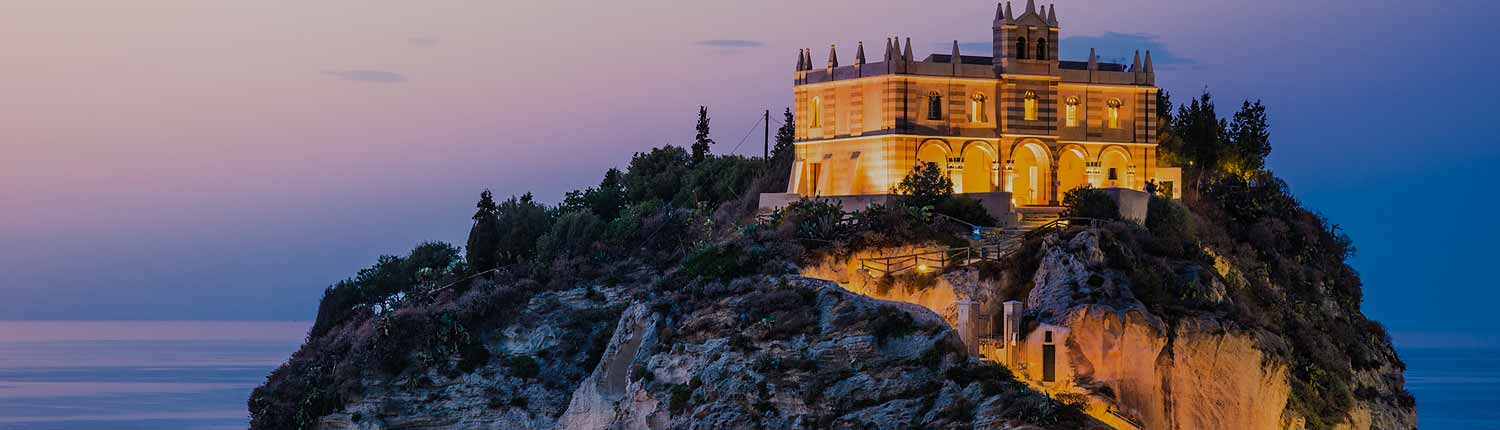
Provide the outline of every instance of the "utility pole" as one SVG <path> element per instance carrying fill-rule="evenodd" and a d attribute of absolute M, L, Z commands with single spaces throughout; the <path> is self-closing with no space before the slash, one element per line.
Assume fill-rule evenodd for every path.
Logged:
<path fill-rule="evenodd" d="M 763 119 L 764 127 L 764 133 L 763 150 L 764 154 L 763 156 L 765 160 L 769 161 L 769 123 L 770 119 L 769 114 L 769 108 L 765 112 L 764 121 Z"/>

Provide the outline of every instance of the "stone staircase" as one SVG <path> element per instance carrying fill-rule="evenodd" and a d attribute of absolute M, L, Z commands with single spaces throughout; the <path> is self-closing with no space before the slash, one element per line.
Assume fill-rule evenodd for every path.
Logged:
<path fill-rule="evenodd" d="M 1052 222 L 1060 218 L 1065 209 L 1064 207 L 1036 206 L 1022 207 L 1015 209 L 1021 216 L 1019 227 L 1023 232 L 1028 232 Z"/>

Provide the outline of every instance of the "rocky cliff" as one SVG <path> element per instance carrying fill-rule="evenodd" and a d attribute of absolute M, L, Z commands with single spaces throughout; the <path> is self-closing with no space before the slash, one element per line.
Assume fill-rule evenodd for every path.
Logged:
<path fill-rule="evenodd" d="M 1193 273 L 1190 295 L 1205 298 L 1211 311 L 1171 311 L 1167 317 L 1138 300 L 1131 283 L 1141 278 L 1117 269 L 1122 253 L 1107 249 L 1132 246 L 1120 237 L 1139 227 L 1121 226 L 1114 231 L 1090 229 L 1045 238 L 1037 251 L 1036 267 L 1026 299 L 1031 318 L 1071 328 L 1065 345 L 1073 387 L 1102 400 L 1149 429 L 1293 429 L 1306 428 L 1311 417 L 1339 429 L 1415 429 L 1415 412 L 1405 391 L 1400 363 L 1387 339 L 1375 337 L 1371 347 L 1377 354 L 1376 362 L 1351 364 L 1350 356 L 1334 357 L 1353 369 L 1351 381 L 1338 385 L 1352 390 L 1349 407 L 1334 420 L 1310 416 L 1292 400 L 1309 393 L 1294 389 L 1296 384 L 1307 385 L 1289 370 L 1298 364 L 1295 352 L 1289 354 L 1286 346 L 1298 343 L 1284 334 L 1245 323 L 1247 318 L 1231 313 L 1236 288 L 1250 288 L 1233 280 L 1244 275 L 1236 265 L 1219 258 L 1217 267 L 1205 267 L 1183 260 L 1172 265 L 1178 273 Z M 1339 393 L 1317 393 L 1332 398 Z"/>
<path fill-rule="evenodd" d="M 398 352 L 410 364 L 399 370 L 355 366 L 363 349 L 375 349 L 392 325 L 393 313 L 352 322 L 310 344 L 257 391 L 251 405 L 258 414 L 257 428 L 291 427 L 293 420 L 277 421 L 269 402 L 288 399 L 305 403 L 284 410 L 300 413 L 313 411 L 299 382 L 309 368 L 340 367 L 328 393 L 337 397 L 313 422 L 321 429 L 468 429 L 879 428 L 1078 428 L 1088 420 L 1073 407 L 1061 404 L 1016 382 L 1005 369 L 971 359 L 945 321 L 920 306 L 882 301 L 847 292 L 831 282 L 795 276 L 755 277 L 705 285 L 595 286 L 537 293 L 502 313 L 497 323 L 469 332 L 483 353 L 461 351 L 435 361 L 422 362 L 423 349 Z M 468 306 L 517 297 L 500 293 L 502 286 L 482 284 L 459 296 L 400 311 L 408 318 L 419 311 L 440 313 Z M 347 346 L 326 345 L 332 339 L 347 339 Z M 343 352 L 343 360 L 327 360 Z"/>

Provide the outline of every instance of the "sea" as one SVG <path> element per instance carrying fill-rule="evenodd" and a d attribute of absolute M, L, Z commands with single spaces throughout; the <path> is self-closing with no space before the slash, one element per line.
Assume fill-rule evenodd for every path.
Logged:
<path fill-rule="evenodd" d="M 143 321 L 118 322 L 110 321 L 0 321 L 0 430 L 241 430 L 248 427 L 247 399 L 250 391 L 299 346 L 309 325 L 305 322 Z M 1456 430 L 1500 430 L 1500 369 L 1500 348 L 1470 347 L 1453 348 L 1404 348 L 1400 351 L 1407 366 L 1407 385 L 1418 401 L 1419 427 L 1423 429 Z"/>

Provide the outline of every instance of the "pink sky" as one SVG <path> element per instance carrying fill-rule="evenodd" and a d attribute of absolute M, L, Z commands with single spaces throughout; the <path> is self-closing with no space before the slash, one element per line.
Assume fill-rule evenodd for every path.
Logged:
<path fill-rule="evenodd" d="M 400 253 L 427 238 L 462 243 L 473 199 L 486 186 L 501 196 L 533 190 L 541 200 L 555 203 L 563 192 L 593 184 L 607 167 L 624 165 L 631 153 L 664 143 L 688 144 L 697 105 L 710 106 L 718 152 L 729 151 L 768 107 L 777 113 L 788 104 L 795 50 L 810 47 L 819 63 L 833 43 L 848 62 L 859 39 L 878 49 L 888 35 L 912 36 L 918 56 L 945 51 L 950 41 L 987 42 L 994 3 L 979 1 L 498 1 L 9 0 L 0 5 L 0 294 L 0 318 L 310 318 L 322 287 L 352 274 L 382 253 Z M 1471 137 L 1494 135 L 1494 121 L 1465 121 L 1449 115 L 1421 119 L 1422 130 L 1393 124 L 1392 118 L 1424 114 L 1397 100 L 1452 100 L 1455 108 L 1493 102 L 1494 41 L 1478 38 L 1496 18 L 1484 3 L 1229 1 L 1128 2 L 1093 0 L 1058 2 L 1065 58 L 1088 49 L 1068 40 L 1149 42 L 1185 61 L 1160 67 L 1162 83 L 1182 100 L 1211 85 L 1226 115 L 1244 97 L 1266 98 L 1278 138 L 1272 165 L 1316 206 L 1355 233 L 1367 273 L 1406 258 L 1405 250 L 1428 242 L 1379 242 L 1389 231 L 1375 213 L 1390 208 L 1389 188 L 1459 191 L 1422 182 L 1380 182 L 1410 171 L 1443 172 L 1457 162 L 1495 156 Z M 1439 157 L 1418 158 L 1389 149 L 1414 140 Z M 753 46 L 727 47 L 699 44 L 707 40 L 748 40 Z M 738 152 L 759 153 L 758 128 Z M 1428 64 L 1474 64 L 1469 67 L 1430 67 L 1408 59 L 1418 52 Z M 1422 270 L 1441 274 L 1450 262 L 1435 259 Z M 1373 286 L 1404 275 L 1366 276 Z M 1104 55 L 1127 57 L 1126 47 Z"/>

